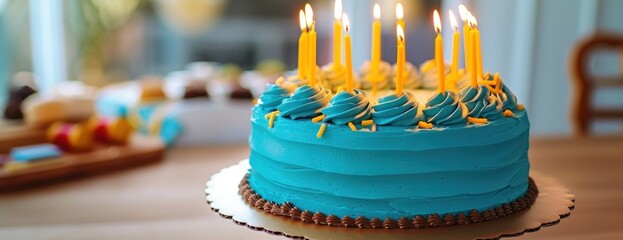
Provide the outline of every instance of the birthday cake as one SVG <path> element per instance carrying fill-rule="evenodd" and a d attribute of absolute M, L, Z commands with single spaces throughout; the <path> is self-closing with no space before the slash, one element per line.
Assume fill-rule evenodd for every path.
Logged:
<path fill-rule="evenodd" d="M 473 223 L 495 219 L 526 209 L 534 202 L 538 192 L 535 184 L 529 177 L 530 166 L 528 156 L 530 124 L 525 110 L 498 74 L 476 74 L 464 88 L 446 87 L 444 71 L 437 75 L 436 90 L 418 89 L 415 84 L 404 84 L 416 71 L 404 71 L 399 69 L 414 68 L 398 55 L 397 66 L 392 70 L 387 66 L 362 68 L 361 76 L 369 75 L 370 69 L 376 69 L 382 77 L 382 88 L 373 91 L 360 89 L 354 86 L 370 87 L 370 84 L 358 84 L 346 73 L 344 84 L 333 90 L 335 86 L 325 87 L 322 78 L 294 83 L 280 79 L 263 93 L 253 110 L 251 119 L 252 131 L 249 139 L 251 168 L 238 186 L 241 197 L 249 204 L 272 214 L 323 225 L 368 228 L 421 228 Z M 395 87 L 385 87 L 385 76 L 393 76 Z M 346 47 L 346 69 L 350 69 L 348 47 Z M 450 83 L 455 85 L 461 78 L 456 76 Z M 437 61 L 441 66 L 445 67 L 444 61 Z M 405 42 L 399 38 L 399 46 Z"/>

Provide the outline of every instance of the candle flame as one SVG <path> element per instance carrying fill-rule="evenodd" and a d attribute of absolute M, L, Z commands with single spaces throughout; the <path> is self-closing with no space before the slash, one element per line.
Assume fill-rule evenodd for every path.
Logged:
<path fill-rule="evenodd" d="M 402 20 L 404 17 L 404 12 L 403 5 L 400 3 L 399 2 L 396 6 L 396 15 L 397 19 L 398 19 Z"/>
<path fill-rule="evenodd" d="M 305 6 L 305 10 L 306 22 L 308 28 L 311 28 L 313 24 L 314 20 L 313 19 L 313 11 L 311 6 L 308 2 Z"/>
<path fill-rule="evenodd" d="M 401 25 L 397 25 L 397 37 L 400 42 L 403 42 L 404 40 L 404 31 Z"/>
<path fill-rule="evenodd" d="M 478 23 L 476 17 L 470 14 L 469 23 L 469 24 L 472 28 L 476 28 L 478 27 Z"/>
<path fill-rule="evenodd" d="M 374 18 L 377 20 L 379 20 L 381 16 L 381 12 L 379 4 L 378 3 L 374 5 L 373 14 L 374 12 Z"/>
<path fill-rule="evenodd" d="M 306 17 L 304 11 L 302 10 L 300 10 L 299 15 L 299 20 L 301 31 L 306 31 L 307 29 Z"/>
<path fill-rule="evenodd" d="M 434 13 L 434 27 L 436 32 L 439 33 L 441 32 L 441 23 L 440 16 L 437 10 L 435 10 Z"/>
<path fill-rule="evenodd" d="M 346 33 L 348 33 L 350 29 L 350 26 L 348 17 L 346 13 L 343 13 L 342 19 Z"/>
<path fill-rule="evenodd" d="M 450 18 L 451 26 L 454 31 L 457 31 L 458 29 L 458 25 L 457 20 L 452 10 L 449 10 L 449 14 Z"/>
<path fill-rule="evenodd" d="M 343 10 L 342 9 L 342 1 L 340 0 L 335 0 L 334 12 L 334 16 L 336 20 L 340 20 L 341 19 Z"/>
<path fill-rule="evenodd" d="M 458 8 L 459 9 L 459 13 L 460 17 L 463 22 L 467 22 L 469 21 L 469 17 L 471 14 L 466 7 L 462 4 L 460 4 Z"/>

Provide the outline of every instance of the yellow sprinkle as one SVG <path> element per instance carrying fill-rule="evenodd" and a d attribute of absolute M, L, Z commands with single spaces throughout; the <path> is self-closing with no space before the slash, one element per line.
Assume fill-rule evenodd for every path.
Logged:
<path fill-rule="evenodd" d="M 275 116 L 276 116 L 276 112 L 272 112 L 274 113 L 271 113 L 269 123 L 269 128 L 273 128 L 274 124 Z"/>
<path fill-rule="evenodd" d="M 484 124 L 488 123 L 488 119 L 484 118 L 475 118 L 469 117 L 467 118 L 468 122 L 479 124 Z"/>
<path fill-rule="evenodd" d="M 322 121 L 326 116 L 325 115 L 322 115 L 312 118 L 312 122 L 314 122 L 314 123 Z"/>
<path fill-rule="evenodd" d="M 326 124 L 323 123 L 320 128 L 318 132 L 317 133 L 317 138 L 321 138 L 322 137 L 324 133 L 326 128 Z"/>
<path fill-rule="evenodd" d="M 490 86 L 491 85 L 485 85 L 489 90 L 491 93 L 500 94 L 501 94 L 501 91 L 495 88 Z"/>
<path fill-rule="evenodd" d="M 503 114 L 505 117 L 513 117 L 514 115 L 515 114 L 511 111 L 507 109 L 507 110 L 504 111 Z"/>
<path fill-rule="evenodd" d="M 378 125 L 374 124 L 373 123 L 371 131 L 374 132 L 378 131 L 377 130 L 377 126 Z"/>
<path fill-rule="evenodd" d="M 374 121 L 370 119 L 371 120 L 363 120 L 362 122 L 362 126 L 369 126 L 375 123 L 374 122 Z"/>
<path fill-rule="evenodd" d="M 357 129 L 355 125 L 351 122 L 348 122 L 348 125 L 352 131 L 357 131 Z"/>
<path fill-rule="evenodd" d="M 418 124 L 419 127 L 425 129 L 429 129 L 433 128 L 433 124 L 432 123 L 428 123 L 423 121 L 419 121 Z"/>
<path fill-rule="evenodd" d="M 491 73 L 490 72 L 486 72 L 483 78 L 485 79 L 483 80 L 488 80 L 490 77 Z"/>
<path fill-rule="evenodd" d="M 523 111 L 525 108 L 523 104 L 518 104 L 517 107 L 519 111 Z"/>
<path fill-rule="evenodd" d="M 278 110 L 265 114 L 265 119 L 269 119 L 273 113 L 274 114 L 277 116 L 281 113 L 279 112 L 281 111 Z"/>
<path fill-rule="evenodd" d="M 336 92 L 336 94 L 342 92 L 343 91 L 343 87 L 341 86 L 339 87 L 338 88 Z"/>
<path fill-rule="evenodd" d="M 258 101 L 257 97 L 256 99 L 255 97 L 252 101 L 252 105 L 256 105 Z"/>
<path fill-rule="evenodd" d="M 467 108 L 466 104 L 462 103 L 460 103 L 460 105 L 462 112 L 462 116 L 463 118 L 467 117 L 469 113 L 469 109 Z"/>

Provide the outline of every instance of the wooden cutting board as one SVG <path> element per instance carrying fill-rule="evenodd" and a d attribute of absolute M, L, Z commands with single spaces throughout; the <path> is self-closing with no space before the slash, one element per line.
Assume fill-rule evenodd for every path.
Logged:
<path fill-rule="evenodd" d="M 12 148 L 21 146 L 38 144 L 46 141 L 46 133 L 45 129 L 39 128 L 34 127 L 23 124 L 23 122 L 18 120 L 6 120 L 0 119 L 0 154 L 5 154 L 9 153 Z"/>
<path fill-rule="evenodd" d="M 88 176 L 118 170 L 125 169 L 145 164 L 158 162 L 163 159 L 165 151 L 165 144 L 157 137 L 144 136 L 135 134 L 127 145 L 123 146 L 98 146 L 95 150 L 84 153 L 64 153 L 61 157 L 50 160 L 45 160 L 34 163 L 28 167 L 16 169 L 11 171 L 4 171 L 0 170 L 0 192 L 3 192 L 23 189 L 39 185 Z M 31 139 L 26 140 L 24 137 L 24 141 L 30 141 Z"/>

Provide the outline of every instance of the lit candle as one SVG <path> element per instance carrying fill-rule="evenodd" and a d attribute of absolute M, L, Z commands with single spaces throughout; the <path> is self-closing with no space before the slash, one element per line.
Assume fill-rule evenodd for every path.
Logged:
<path fill-rule="evenodd" d="M 396 12 L 397 22 L 402 28 L 404 30 L 406 29 L 405 25 L 404 16 L 404 9 L 402 4 L 401 3 L 397 3 L 396 8 Z"/>
<path fill-rule="evenodd" d="M 349 32 L 349 21 L 347 16 L 344 12 L 342 19 L 344 24 L 345 31 L 344 42 L 345 48 L 346 82 L 346 90 L 349 92 L 353 92 L 354 88 L 353 78 L 352 55 L 352 51 L 351 38 Z"/>
<path fill-rule="evenodd" d="M 341 67 L 342 63 L 342 55 L 341 57 L 342 49 L 342 0 L 335 0 L 334 16 L 335 20 L 334 23 L 333 46 L 333 67 Z"/>
<path fill-rule="evenodd" d="M 380 8 L 379 4 L 375 4 L 373 11 L 374 19 L 373 23 L 372 40 L 371 63 L 371 67 L 370 74 L 375 77 L 372 82 L 372 90 L 374 96 L 377 92 L 377 79 L 376 78 L 378 75 L 381 59 L 381 35 Z"/>
<path fill-rule="evenodd" d="M 474 32 L 475 37 L 472 39 L 476 42 L 472 45 L 474 46 L 473 52 L 474 51 L 476 59 L 476 71 L 478 78 L 482 78 L 484 75 L 482 63 L 482 55 L 481 46 L 480 33 L 478 29 L 478 25 L 477 20 L 473 15 L 471 16 L 472 22 L 472 32 Z"/>
<path fill-rule="evenodd" d="M 305 79 L 308 72 L 307 67 L 307 61 L 309 60 L 308 53 L 308 48 L 309 48 L 307 28 L 305 15 L 303 11 L 304 10 L 300 10 L 299 15 L 300 26 L 301 30 L 301 34 L 299 39 L 298 58 L 298 74 L 301 79 Z"/>
<path fill-rule="evenodd" d="M 397 43 L 398 41 L 397 50 L 397 58 L 396 63 L 397 61 L 396 72 L 396 94 L 400 97 L 403 93 L 404 76 L 405 60 L 405 46 L 404 31 L 401 25 L 397 23 Z"/>
<path fill-rule="evenodd" d="M 459 5 L 459 13 L 460 17 L 464 23 L 463 28 L 464 51 L 464 55 L 465 69 L 469 72 L 471 68 L 470 67 L 469 62 L 470 64 L 471 53 L 470 34 L 469 34 L 471 29 L 469 23 L 469 19 L 471 14 L 463 4 Z"/>
<path fill-rule="evenodd" d="M 451 73 L 451 75 L 458 78 L 458 74 L 459 48 L 460 35 L 458 31 L 458 24 L 454 14 L 453 14 L 452 10 L 449 10 L 449 11 L 451 26 L 454 32 L 453 35 L 452 62 Z"/>
<path fill-rule="evenodd" d="M 437 66 L 439 83 L 438 84 L 438 90 L 440 93 L 445 94 L 445 71 L 443 52 L 443 40 L 441 36 L 441 22 L 439 14 L 436 9 L 434 12 L 434 26 L 436 33 L 437 31 L 437 36 L 435 40 L 435 61 Z"/>
<path fill-rule="evenodd" d="M 471 84 L 472 88 L 477 88 L 478 86 L 476 67 L 476 55 L 474 49 L 476 49 L 475 43 L 476 37 L 476 32 L 472 30 L 469 30 L 470 45 L 470 49 L 472 49 L 471 53 L 469 57 L 469 72 Z M 470 17 L 468 21 L 471 28 L 473 28 L 473 21 L 472 23 L 473 18 Z"/>
<path fill-rule="evenodd" d="M 374 75 L 378 71 L 380 63 L 381 57 L 381 35 L 380 8 L 379 4 L 374 4 L 374 17 L 372 37 L 372 50 L 371 54 L 372 72 Z"/>
<path fill-rule="evenodd" d="M 305 9 L 305 13 L 307 25 L 309 28 L 309 61 L 308 65 L 309 69 L 309 86 L 316 86 L 316 70 L 317 66 L 316 59 L 316 45 L 317 37 L 315 29 L 315 23 L 313 19 L 313 12 L 311 6 L 308 4 L 306 4 Z"/>

